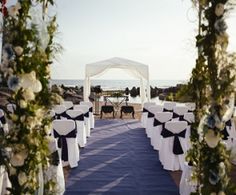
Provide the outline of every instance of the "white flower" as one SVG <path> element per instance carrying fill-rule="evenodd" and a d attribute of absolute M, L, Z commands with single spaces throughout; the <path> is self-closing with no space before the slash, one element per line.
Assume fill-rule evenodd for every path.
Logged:
<path fill-rule="evenodd" d="M 20 79 L 16 76 L 10 76 L 8 80 L 8 86 L 11 90 L 16 91 L 20 88 Z"/>
<path fill-rule="evenodd" d="M 218 3 L 215 8 L 215 15 L 218 16 L 218 17 L 223 15 L 224 13 L 224 4 L 220 3 Z"/>
<path fill-rule="evenodd" d="M 36 80 L 33 84 L 32 86 L 32 90 L 36 93 L 40 92 L 42 89 L 42 85 L 40 81 L 38 80 Z"/>
<path fill-rule="evenodd" d="M 26 89 L 29 88 L 34 92 L 36 93 L 41 91 L 42 89 L 42 85 L 40 81 L 36 79 L 36 75 L 35 71 L 32 71 L 32 72 L 21 75 L 21 84 L 22 88 Z"/>
<path fill-rule="evenodd" d="M 28 88 L 24 90 L 22 96 L 23 94 L 23 96 L 26 101 L 30 101 L 35 99 L 35 96 L 33 92 L 30 88 Z"/>
<path fill-rule="evenodd" d="M 24 100 L 20 100 L 20 107 L 22 108 L 26 108 L 27 106 L 27 102 Z"/>
<path fill-rule="evenodd" d="M 25 150 L 21 150 L 23 151 L 13 154 L 12 157 L 10 158 L 10 162 L 14 167 L 23 166 L 24 164 L 24 162 L 28 155 L 27 151 Z"/>
<path fill-rule="evenodd" d="M 10 170 L 10 175 L 16 175 L 16 169 L 14 167 L 10 167 L 9 172 Z"/>
<path fill-rule="evenodd" d="M 20 172 L 18 175 L 18 181 L 21 186 L 25 184 L 27 181 L 27 174 L 26 176 L 25 172 Z"/>
<path fill-rule="evenodd" d="M 225 195 L 225 192 L 223 191 L 221 191 L 217 194 L 220 195 Z"/>
<path fill-rule="evenodd" d="M 220 162 L 219 165 L 219 176 L 223 177 L 225 174 L 225 168 L 226 168 L 224 163 L 222 162 Z"/>
<path fill-rule="evenodd" d="M 14 50 L 17 56 L 18 56 L 22 55 L 23 51 L 23 48 L 19 46 L 15 46 L 17 47 L 14 47 Z"/>
<path fill-rule="evenodd" d="M 8 8 L 8 12 L 9 16 L 14 17 L 16 17 L 19 13 L 19 9 L 21 9 L 21 5 L 18 1 L 16 4 L 16 5 L 11 6 Z"/>
<path fill-rule="evenodd" d="M 220 136 L 219 134 L 215 134 L 215 132 L 211 129 L 209 129 L 205 135 L 205 140 L 207 144 L 210 148 L 215 148 L 220 140 Z"/>

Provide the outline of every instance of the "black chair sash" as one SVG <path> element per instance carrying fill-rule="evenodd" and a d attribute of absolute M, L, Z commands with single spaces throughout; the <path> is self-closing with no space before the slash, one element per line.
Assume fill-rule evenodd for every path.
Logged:
<path fill-rule="evenodd" d="M 64 112 L 60 113 L 55 113 L 54 119 L 61 119 L 61 117 L 63 117 L 67 118 L 68 116 L 65 110 Z"/>
<path fill-rule="evenodd" d="M 227 130 L 227 127 L 230 127 L 230 129 L 232 125 L 231 120 L 231 119 L 225 122 L 225 127 L 221 132 L 221 133 L 223 136 L 222 140 L 223 139 L 224 140 L 228 140 L 229 134 Z"/>
<path fill-rule="evenodd" d="M 149 111 L 145 108 L 143 108 L 143 112 L 147 112 Z"/>
<path fill-rule="evenodd" d="M 148 111 L 148 118 L 151 118 L 155 116 L 153 113 Z"/>
<path fill-rule="evenodd" d="M 164 125 L 165 123 L 166 122 L 163 123 L 158 120 L 155 118 L 154 119 L 153 126 L 156 127 L 154 126 Z"/>
<path fill-rule="evenodd" d="M 170 110 L 165 108 L 162 110 L 165 112 L 172 112 L 174 110 L 170 109 Z"/>
<path fill-rule="evenodd" d="M 81 121 L 84 121 L 84 114 L 79 115 L 74 117 L 71 117 L 71 116 L 67 114 L 67 117 L 65 118 L 69 119 Z"/>
<path fill-rule="evenodd" d="M 174 136 L 173 152 L 176 155 L 180 155 L 184 153 L 180 142 L 179 137 L 185 138 L 186 130 L 186 129 L 177 134 L 170 131 L 165 128 L 164 127 L 161 133 L 161 135 L 164 137 L 162 138 L 166 138 Z"/>
<path fill-rule="evenodd" d="M 67 142 L 66 138 L 76 138 L 77 131 L 75 130 L 77 129 L 72 130 L 72 131 L 65 135 L 60 135 L 54 128 L 53 130 L 55 139 L 56 138 L 58 138 L 57 143 L 59 148 L 61 148 L 62 152 L 62 160 L 67 161 L 68 161 L 68 149 Z"/>
<path fill-rule="evenodd" d="M 184 118 L 184 115 L 180 115 L 174 112 L 173 113 L 173 117 L 171 118 L 179 118 L 180 121 L 186 120 Z"/>
<path fill-rule="evenodd" d="M 3 125 L 6 124 L 6 119 L 4 115 L 0 117 L 0 121 Z"/>
<path fill-rule="evenodd" d="M 89 111 L 85 113 L 84 116 L 84 117 L 89 118 Z"/>
<path fill-rule="evenodd" d="M 93 107 L 90 107 L 89 110 L 89 112 L 93 113 Z"/>

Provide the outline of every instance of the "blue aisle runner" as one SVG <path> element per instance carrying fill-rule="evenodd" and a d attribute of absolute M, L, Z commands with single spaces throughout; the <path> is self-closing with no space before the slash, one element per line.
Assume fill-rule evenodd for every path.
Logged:
<path fill-rule="evenodd" d="M 113 119 L 109 120 L 97 120 L 95 126 L 96 128 L 92 130 L 92 133 L 85 148 L 81 149 L 79 167 L 70 170 L 68 179 L 66 183 L 66 195 L 104 194 L 109 195 L 178 195 L 178 189 L 168 172 L 163 169 L 159 161 L 157 152 L 153 150 L 150 144 L 150 140 L 146 137 L 144 129 L 141 126 L 139 121 L 135 120 L 120 120 Z"/>

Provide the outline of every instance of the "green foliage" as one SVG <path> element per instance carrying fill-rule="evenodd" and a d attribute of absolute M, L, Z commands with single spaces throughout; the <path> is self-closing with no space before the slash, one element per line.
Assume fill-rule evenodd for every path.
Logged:
<path fill-rule="evenodd" d="M 188 153 L 186 158 L 193 166 L 192 180 L 197 184 L 197 191 L 193 193 L 206 195 L 211 194 L 235 194 L 235 187 L 231 182 L 229 176 L 230 169 L 229 152 L 223 142 L 221 134 L 225 126 L 226 120 L 231 120 L 234 103 L 235 62 L 235 54 L 228 54 L 226 50 L 228 43 L 228 36 L 226 32 L 227 26 L 224 20 L 226 12 L 233 7 L 233 3 L 229 0 L 194 0 L 193 2 L 199 11 L 199 33 L 196 37 L 196 45 L 198 49 L 198 58 L 196 61 L 196 67 L 193 69 L 191 78 L 188 84 L 182 91 L 180 95 L 184 93 L 188 93 L 196 103 L 196 109 L 195 113 L 196 121 L 191 130 L 191 142 L 192 146 Z"/>
<path fill-rule="evenodd" d="M 30 0 L 19 0 L 16 4 L 8 8 L 6 14 L 4 11 L 3 42 L 2 61 L 0 67 L 0 73 L 4 83 L 7 83 L 13 94 L 9 101 L 16 105 L 14 113 L 6 112 L 9 126 L 9 132 L 0 136 L 0 147 L 2 150 L 0 157 L 0 162 L 6 167 L 12 186 L 9 190 L 11 194 L 35 194 L 39 186 L 38 174 L 43 169 L 47 169 L 50 161 L 49 157 L 48 140 L 47 136 L 50 132 L 51 128 L 51 120 L 49 115 L 49 111 L 52 105 L 61 98 L 49 90 L 50 67 L 55 53 L 54 35 L 57 28 L 56 21 L 56 17 L 46 17 L 46 13 L 37 16 L 41 22 L 37 23 L 30 14 L 30 10 L 36 5 Z M 53 5 L 55 1 L 36 0 L 38 11 L 46 8 L 49 4 Z M 45 182 L 45 191 L 52 190 L 55 184 L 54 181 Z M 43 36 L 41 32 L 45 25 L 47 32 Z M 42 8 L 40 3 L 43 3 Z"/>

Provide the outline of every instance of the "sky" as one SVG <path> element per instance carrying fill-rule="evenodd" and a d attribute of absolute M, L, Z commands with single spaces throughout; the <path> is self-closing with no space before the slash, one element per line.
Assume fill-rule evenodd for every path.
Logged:
<path fill-rule="evenodd" d="M 63 53 L 59 54 L 56 60 L 52 66 L 52 79 L 84 79 L 85 65 L 91 63 L 115 57 L 125 58 L 149 65 L 150 79 L 163 80 L 186 80 L 190 78 L 192 69 L 195 65 L 196 54 L 197 50 L 195 47 L 195 37 L 197 30 L 197 14 L 192 5 L 190 0 L 92 0 L 57 0 L 55 9 L 57 13 L 57 20 L 59 27 L 56 39 L 64 48 Z M 232 13 L 231 18 L 227 19 L 229 27 L 227 32 L 230 36 L 230 40 L 229 51 L 236 51 L 236 28 L 231 27 L 236 23 L 236 14 Z M 113 69 L 97 79 L 134 79 L 124 71 L 117 69 Z"/>

